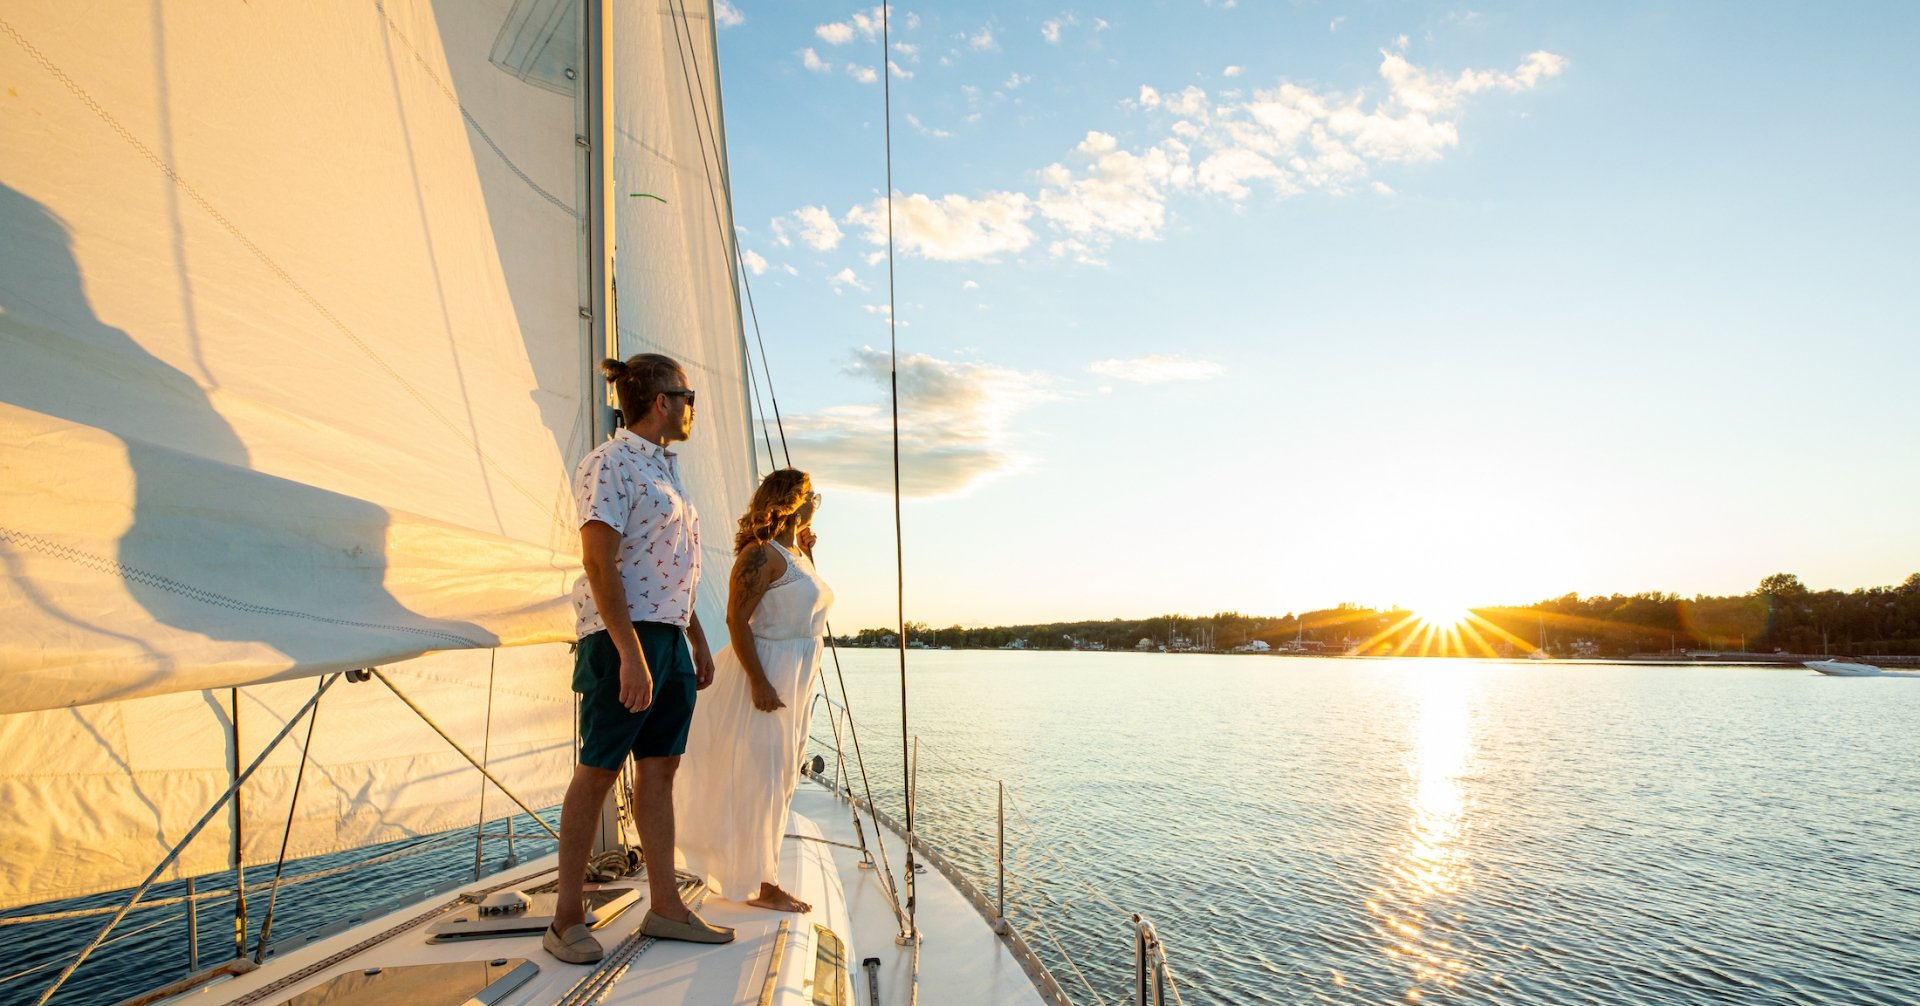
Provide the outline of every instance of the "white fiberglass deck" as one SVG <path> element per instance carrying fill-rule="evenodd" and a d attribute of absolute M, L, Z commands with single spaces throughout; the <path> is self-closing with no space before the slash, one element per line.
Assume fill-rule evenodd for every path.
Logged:
<path fill-rule="evenodd" d="M 608 1004 L 711 1006 L 757 1003 L 869 1002 L 869 979 L 860 961 L 878 957 L 879 1003 L 911 1003 L 911 951 L 895 942 L 899 930 L 876 870 L 862 870 L 850 808 L 821 785 L 804 781 L 794 798 L 789 834 L 782 847 L 780 882 L 814 907 L 805 915 L 778 913 L 708 897 L 700 911 L 710 922 L 737 928 L 737 941 L 720 947 L 656 941 L 640 954 L 599 1001 Z M 450 895 L 413 905 L 273 958 L 257 971 L 188 993 L 171 1001 L 191 1004 L 246 1002 L 273 1006 L 340 975 L 399 965 L 523 958 L 539 966 L 539 973 L 499 1002 L 504 1006 L 542 1006 L 560 1001 L 594 966 L 564 964 L 544 953 L 536 936 L 428 944 L 428 921 L 302 978 L 288 980 L 317 963 L 458 898 Z M 1041 1005 L 1044 1001 L 1005 945 L 962 893 L 932 868 L 918 874 L 919 986 L 920 1002 Z M 814 988 L 817 925 L 827 927 L 844 939 L 850 984 L 839 1000 Z M 512 880 L 534 887 L 553 878 L 551 856 L 473 885 L 476 890 Z M 643 900 L 597 933 L 609 952 L 640 924 L 647 906 Z M 882 828 L 889 860 L 896 870 L 903 868 L 905 851 L 901 836 Z M 789 924 L 775 980 L 767 996 L 774 946 L 783 921 Z M 867 821 L 869 843 L 875 828 Z"/>

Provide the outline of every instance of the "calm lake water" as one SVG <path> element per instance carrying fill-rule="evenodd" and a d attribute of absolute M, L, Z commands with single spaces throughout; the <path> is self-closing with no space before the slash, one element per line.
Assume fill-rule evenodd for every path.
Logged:
<path fill-rule="evenodd" d="M 1103 998 L 1119 1002 L 1131 976 L 1131 933 L 1122 910 L 1144 912 L 1159 926 L 1187 1003 L 1920 1003 L 1920 679 L 1827 679 L 1806 670 L 1188 655 L 953 651 L 911 654 L 911 729 L 921 737 L 919 829 L 992 886 L 995 779 L 1015 794 L 1011 892 L 1023 930 L 1077 1001 L 1094 1001 L 1055 941 Z M 899 689 L 893 653 L 853 650 L 840 653 L 870 768 L 898 774 Z"/>
<path fill-rule="evenodd" d="M 1179 655 L 952 651 L 912 653 L 911 726 L 920 739 L 918 828 L 992 891 L 996 779 L 1009 784 L 1010 911 L 1077 1003 L 1120 1002 L 1132 973 L 1127 912 L 1142 911 L 1159 925 L 1187 1003 L 1920 1003 L 1920 679 L 1827 679 L 1803 670 Z M 303 932 L 341 910 L 471 875 L 472 833 L 444 838 L 431 852 L 305 884 L 280 906 L 275 935 Z M 147 912 L 55 1002 L 99 1003 L 185 971 L 179 909 Z M 881 804 L 899 811 L 899 685 L 892 651 L 841 650 L 841 662 Z M 65 926 L 0 929 L 10 959 L 1 980 L 79 946 L 103 919 Z M 202 908 L 202 948 L 209 964 L 232 946 L 230 906 Z M 34 1001 L 51 971 L 0 982 L 0 1004 Z M 522 856 L 547 852 L 522 819 Z M 926 990 L 928 1002 L 964 1002 L 950 990 Z M 832 737 L 822 714 L 814 736 Z M 490 867 L 505 848 L 489 842 Z"/>

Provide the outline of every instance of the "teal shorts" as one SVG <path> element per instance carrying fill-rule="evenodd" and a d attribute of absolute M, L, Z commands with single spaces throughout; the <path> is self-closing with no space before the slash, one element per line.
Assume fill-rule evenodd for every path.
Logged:
<path fill-rule="evenodd" d="M 634 626 L 653 680 L 652 704 L 636 714 L 619 703 L 619 654 L 604 629 L 582 638 L 577 645 L 572 689 L 580 695 L 580 764 L 617 772 L 630 754 L 635 759 L 678 756 L 684 752 L 696 699 L 697 683 L 689 645 L 682 627 L 655 622 L 635 622 Z"/>

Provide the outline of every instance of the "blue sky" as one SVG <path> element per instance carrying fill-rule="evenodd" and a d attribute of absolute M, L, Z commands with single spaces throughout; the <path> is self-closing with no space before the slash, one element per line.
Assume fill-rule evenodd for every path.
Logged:
<path fill-rule="evenodd" d="M 1886 2 L 1829 10 L 1789 4 L 1353 4 L 1169 0 L 1082 8 L 1019 3 L 892 7 L 893 139 L 906 479 L 907 618 L 944 625 L 1229 610 L 1276 614 L 1346 601 L 1434 606 L 1526 602 L 1568 591 L 1740 592 L 1779 569 L 1826 588 L 1894 583 L 1920 568 L 1920 408 L 1920 219 L 1913 190 L 1920 6 Z M 893 544 L 884 414 L 887 274 L 875 241 L 885 187 L 877 7 L 737 0 L 720 33 L 733 199 L 794 458 L 823 484 L 821 569 L 838 588 L 841 630 L 892 622 Z"/>

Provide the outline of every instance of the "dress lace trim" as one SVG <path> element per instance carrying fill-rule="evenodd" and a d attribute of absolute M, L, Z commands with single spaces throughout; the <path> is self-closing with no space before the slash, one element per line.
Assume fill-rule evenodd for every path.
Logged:
<path fill-rule="evenodd" d="M 805 578 L 809 573 L 801 566 L 805 560 L 803 556 L 798 555 L 776 541 L 769 540 L 769 544 L 779 549 L 787 561 L 787 567 L 783 574 L 768 586 L 768 590 Z"/>

